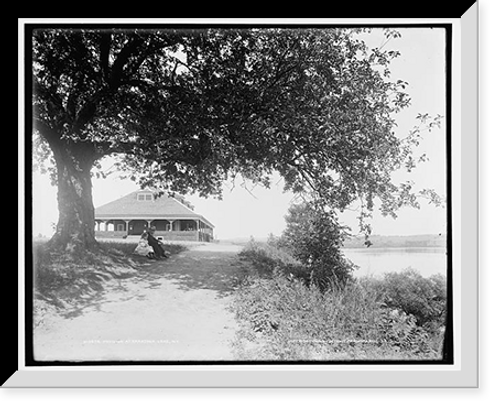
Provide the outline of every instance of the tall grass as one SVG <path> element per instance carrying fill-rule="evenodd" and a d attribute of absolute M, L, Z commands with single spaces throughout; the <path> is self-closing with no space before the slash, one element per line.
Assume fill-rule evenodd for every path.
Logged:
<path fill-rule="evenodd" d="M 427 280 L 414 271 L 389 274 L 382 278 L 367 277 L 350 281 L 343 289 L 332 287 L 324 291 L 278 269 L 286 265 L 287 256 L 273 250 L 269 244 L 252 243 L 242 251 L 242 256 L 255 267 L 245 286 L 236 294 L 235 307 L 236 315 L 241 324 L 240 341 L 237 347 L 241 358 L 251 360 L 406 360 L 441 359 L 441 354 L 444 296 L 444 287 L 434 286 L 438 279 Z M 426 283 L 434 293 L 419 292 Z M 406 303 L 420 299 L 420 303 Z M 423 300 L 433 297 L 437 300 Z M 428 309 L 434 302 L 433 309 Z"/>
<path fill-rule="evenodd" d="M 310 275 L 306 268 L 296 259 L 288 253 L 274 244 L 270 240 L 268 243 L 258 242 L 250 240 L 239 254 L 240 258 L 250 263 L 253 268 L 252 274 L 261 278 L 269 278 L 281 276 L 298 279 L 308 284 L 310 283 Z"/>

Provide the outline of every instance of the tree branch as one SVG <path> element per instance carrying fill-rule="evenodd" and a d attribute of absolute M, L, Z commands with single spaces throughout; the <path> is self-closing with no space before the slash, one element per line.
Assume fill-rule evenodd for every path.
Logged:
<path fill-rule="evenodd" d="M 287 163 L 289 165 L 299 172 L 299 173 L 303 179 L 311 189 L 315 192 L 319 193 L 319 190 L 313 182 L 311 177 L 313 176 L 309 175 L 308 171 L 304 169 L 302 165 L 297 163 L 298 162 L 288 160 Z"/>
<path fill-rule="evenodd" d="M 109 79 L 109 62 L 111 42 L 111 33 L 107 32 L 101 33 L 101 38 L 99 43 L 100 57 L 100 66 L 103 76 L 104 80 L 107 82 Z"/>
<path fill-rule="evenodd" d="M 254 199 L 259 199 L 247 188 L 245 179 L 243 177 L 243 181 L 240 185 L 240 187 L 244 188 Z"/>
<path fill-rule="evenodd" d="M 134 35 L 131 40 L 127 41 L 122 49 L 119 53 L 111 68 L 111 75 L 109 81 L 111 87 L 116 87 L 121 80 L 123 74 L 123 70 L 125 66 L 129 61 L 133 54 L 138 51 L 140 45 L 143 40 L 138 36 Z"/>

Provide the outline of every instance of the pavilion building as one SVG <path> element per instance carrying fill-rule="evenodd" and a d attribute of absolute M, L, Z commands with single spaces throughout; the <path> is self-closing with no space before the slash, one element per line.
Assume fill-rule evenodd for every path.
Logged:
<path fill-rule="evenodd" d="M 214 225 L 203 216 L 194 212 L 194 207 L 181 196 L 177 195 L 172 196 L 164 195 L 159 196 L 152 190 L 138 190 L 116 200 L 96 208 L 95 213 L 95 231 L 96 237 L 122 237 L 132 235 L 141 235 L 147 228 L 155 226 L 156 235 L 172 241 L 193 241 L 212 242 Z"/>

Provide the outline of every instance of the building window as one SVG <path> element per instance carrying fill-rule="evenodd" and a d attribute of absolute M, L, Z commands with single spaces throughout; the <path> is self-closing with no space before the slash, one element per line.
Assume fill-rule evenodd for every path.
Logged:
<path fill-rule="evenodd" d="M 125 225 L 120 223 L 121 224 L 117 224 L 117 231 L 125 231 Z"/>
<path fill-rule="evenodd" d="M 153 195 L 148 193 L 137 194 L 137 200 L 140 201 L 152 201 L 153 199 Z"/>

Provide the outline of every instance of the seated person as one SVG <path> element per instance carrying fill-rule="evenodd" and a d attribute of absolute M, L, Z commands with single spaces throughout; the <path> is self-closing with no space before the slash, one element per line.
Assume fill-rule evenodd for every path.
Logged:
<path fill-rule="evenodd" d="M 133 253 L 138 255 L 145 256 L 146 256 L 151 259 L 155 257 L 155 255 L 154 250 L 152 246 L 148 245 L 148 240 L 147 233 L 143 233 L 140 239 L 138 244 Z"/>
<path fill-rule="evenodd" d="M 157 229 L 153 226 L 146 231 L 148 245 L 149 245 L 153 248 L 155 257 L 158 259 L 162 258 L 160 257 L 169 258 L 169 255 L 170 256 L 167 251 L 165 251 L 161 245 L 162 245 L 161 241 L 159 240 L 154 236 L 156 230 Z"/>

